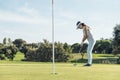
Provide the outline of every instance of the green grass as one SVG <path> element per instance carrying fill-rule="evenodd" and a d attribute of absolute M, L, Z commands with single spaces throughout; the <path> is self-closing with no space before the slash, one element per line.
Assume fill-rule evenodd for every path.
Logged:
<path fill-rule="evenodd" d="M 19 60 L 24 59 L 24 54 L 20 52 L 16 52 L 18 53 L 15 55 L 14 61 L 21 61 Z"/>
<path fill-rule="evenodd" d="M 23 54 L 18 52 L 14 60 L 14 61 L 5 60 L 1 61 L 0 62 L 0 80 L 120 80 L 120 76 L 119 78 L 120 72 L 120 65 L 114 64 L 93 64 L 93 66 L 91 67 L 83 67 L 84 63 L 78 63 L 78 65 L 77 66 L 73 66 L 73 63 L 67 62 L 69 63 L 56 63 L 55 65 L 55 69 L 57 74 L 55 75 L 51 74 L 52 72 L 52 63 L 48 62 L 49 63 L 35 62 L 27 62 L 19 61 L 24 58 L 24 56 Z M 113 55 L 105 54 L 93 54 L 94 59 L 98 59 L 103 57 L 114 57 Z M 76 55 L 77 57 L 78 58 L 82 57 L 78 54 L 74 54 L 74 59 Z M 87 58 L 87 55 L 85 55 L 85 58 Z"/>
<path fill-rule="evenodd" d="M 93 66 L 91 67 L 84 67 L 82 66 L 84 65 L 79 63 L 76 67 L 71 63 L 56 63 L 55 68 L 56 66 L 56 69 L 57 75 L 50 74 L 52 73 L 52 64 L 50 63 L 43 63 L 33 62 L 28 64 L 24 63 L 23 64 L 19 63 L 9 64 L 4 63 L 0 64 L 0 80 L 119 80 L 120 78 L 119 76 L 120 72 L 120 65 L 114 65 L 108 64 L 110 65 L 104 64 L 93 64 Z"/>

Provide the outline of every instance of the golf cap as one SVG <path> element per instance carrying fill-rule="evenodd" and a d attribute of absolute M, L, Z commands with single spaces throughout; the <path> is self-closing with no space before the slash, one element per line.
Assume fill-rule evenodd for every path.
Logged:
<path fill-rule="evenodd" d="M 77 28 L 80 26 L 81 22 L 79 20 L 76 24 Z"/>

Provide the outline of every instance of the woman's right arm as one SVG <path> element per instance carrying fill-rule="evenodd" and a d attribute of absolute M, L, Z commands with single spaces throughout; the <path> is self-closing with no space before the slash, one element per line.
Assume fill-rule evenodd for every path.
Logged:
<path fill-rule="evenodd" d="M 86 26 L 84 29 L 85 32 L 82 40 L 81 45 L 82 46 L 84 42 L 88 37 L 88 28 Z"/>

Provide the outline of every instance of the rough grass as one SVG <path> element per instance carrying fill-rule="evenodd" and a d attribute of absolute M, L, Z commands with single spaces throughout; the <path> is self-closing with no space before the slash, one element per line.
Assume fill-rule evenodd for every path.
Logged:
<path fill-rule="evenodd" d="M 117 61 L 116 61 L 118 57 L 113 56 L 115 55 L 109 54 L 93 54 L 93 63 L 102 64 L 100 63 L 107 64 L 116 64 Z M 80 63 L 84 63 L 87 62 L 87 55 L 85 52 L 84 59 L 82 59 L 82 57 L 80 53 L 79 54 L 77 53 L 73 53 L 75 54 L 70 54 L 71 58 L 69 61 L 71 62 L 75 62 L 76 61 Z"/>

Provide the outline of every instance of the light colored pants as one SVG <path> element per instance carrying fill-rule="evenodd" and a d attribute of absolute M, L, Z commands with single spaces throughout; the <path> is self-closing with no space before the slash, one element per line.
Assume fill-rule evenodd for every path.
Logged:
<path fill-rule="evenodd" d="M 92 64 L 92 51 L 96 41 L 94 40 L 89 40 L 89 42 L 87 50 L 88 60 L 88 64 Z"/>

